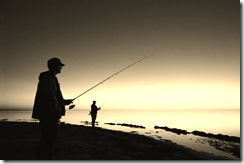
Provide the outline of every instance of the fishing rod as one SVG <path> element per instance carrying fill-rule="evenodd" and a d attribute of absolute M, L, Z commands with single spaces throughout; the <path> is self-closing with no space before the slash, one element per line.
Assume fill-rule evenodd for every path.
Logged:
<path fill-rule="evenodd" d="M 123 71 L 140 62 L 143 60 L 144 60 L 154 55 L 150 55 L 148 56 L 143 58 L 135 62 L 134 62 L 128 66 L 115 73 L 102 81 L 95 85 L 79 95 L 73 99 L 71 100 L 73 101 L 86 93 L 98 86 L 98 85 L 102 84 L 106 81 L 117 75 Z"/>
<path fill-rule="evenodd" d="M 136 61 L 122 69 L 117 72 L 113 74 L 107 78 L 103 80 L 97 84 L 87 90 L 79 95 L 73 99 L 72 98 L 72 102 L 76 99 L 88 92 L 101 84 L 102 84 L 106 81 L 117 75 L 127 69 L 140 62 L 154 55 L 154 54 L 147 56 L 141 59 Z M 71 110 L 75 105 L 73 103 L 70 107 Z"/>
<path fill-rule="evenodd" d="M 106 101 L 104 101 L 100 106 L 100 108 L 104 105 Z"/>

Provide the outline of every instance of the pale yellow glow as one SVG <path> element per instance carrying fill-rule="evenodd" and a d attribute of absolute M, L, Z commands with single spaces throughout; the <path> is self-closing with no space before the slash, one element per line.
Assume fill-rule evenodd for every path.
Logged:
<path fill-rule="evenodd" d="M 149 109 L 158 110 L 179 109 L 183 109 L 187 110 L 192 109 L 240 109 L 240 87 L 237 82 L 225 81 L 225 83 L 215 82 L 208 80 L 200 82 L 198 81 L 177 81 L 173 82 L 164 80 L 152 81 L 133 81 L 133 79 L 123 79 L 128 74 L 126 74 L 107 82 L 103 85 L 101 85 L 88 92 L 74 101 L 76 105 L 76 109 L 89 109 L 93 100 L 97 101 L 98 106 L 103 105 L 103 109 L 113 110 L 118 109 L 124 109 L 128 110 L 132 109 L 145 110 Z M 2 96 L 2 101 L 11 103 L 13 108 L 27 108 L 29 109 L 33 107 L 34 99 L 38 81 L 38 79 L 36 79 L 31 82 L 24 82 L 19 86 L 14 85 L 16 82 L 9 83 L 9 86 L 16 86 L 7 88 L 9 90 Z M 68 99 L 72 99 L 96 84 L 95 79 L 92 85 L 88 82 L 84 83 L 80 80 L 75 79 L 74 81 L 70 80 L 65 74 L 58 76 L 61 86 L 64 98 Z M 123 80 L 123 83 L 119 80 Z"/>
<path fill-rule="evenodd" d="M 240 99 L 240 92 L 238 88 L 229 86 L 213 85 L 202 85 L 200 84 L 196 85 L 192 85 L 183 84 L 179 85 L 162 85 L 140 86 L 132 86 L 108 89 L 109 88 L 97 88 L 76 100 L 77 107 L 89 108 L 90 104 L 93 99 L 98 101 L 98 105 L 103 103 L 104 101 L 106 102 L 104 106 L 107 109 L 165 109 L 163 110 L 172 109 L 239 109 Z"/>

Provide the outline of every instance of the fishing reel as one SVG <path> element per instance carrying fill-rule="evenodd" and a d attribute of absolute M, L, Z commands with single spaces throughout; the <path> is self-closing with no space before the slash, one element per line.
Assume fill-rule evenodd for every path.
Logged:
<path fill-rule="evenodd" d="M 75 103 L 74 105 L 73 101 L 69 107 L 69 110 L 73 109 L 75 107 Z"/>

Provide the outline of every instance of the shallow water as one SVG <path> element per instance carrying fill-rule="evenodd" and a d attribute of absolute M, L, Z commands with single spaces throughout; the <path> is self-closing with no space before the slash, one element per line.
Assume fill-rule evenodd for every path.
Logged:
<path fill-rule="evenodd" d="M 174 128 L 186 130 L 189 132 L 191 132 L 195 130 L 207 132 L 205 133 L 221 134 L 240 137 L 240 111 L 236 110 L 229 111 L 223 110 L 217 110 L 211 111 L 207 110 L 195 111 L 163 110 L 165 111 L 149 110 L 142 111 L 128 110 L 100 110 L 97 117 L 98 127 L 115 130 L 118 130 L 126 132 L 131 132 L 141 134 L 152 137 L 159 140 L 170 140 L 178 144 L 186 146 L 194 149 L 200 151 L 208 152 L 212 153 L 216 155 L 220 155 L 228 157 L 234 159 L 238 159 L 230 153 L 218 150 L 214 147 L 210 145 L 208 137 L 202 137 L 191 134 L 184 135 L 180 135 L 160 129 L 154 129 L 154 126 L 166 126 L 170 128 Z M 67 110 L 66 114 L 61 121 L 67 123 L 73 124 L 90 126 L 89 122 L 91 119 L 89 115 L 89 110 Z M 31 119 L 31 111 L 0 111 L 0 119 L 7 119 L 10 121 L 35 121 Z M 146 129 L 128 127 L 115 125 L 109 125 L 103 123 L 126 123 L 136 125 L 144 126 Z"/>

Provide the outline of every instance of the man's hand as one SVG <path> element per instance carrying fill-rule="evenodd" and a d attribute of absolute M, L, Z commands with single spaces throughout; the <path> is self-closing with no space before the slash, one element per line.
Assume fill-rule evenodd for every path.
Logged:
<path fill-rule="evenodd" d="M 74 101 L 71 99 L 66 99 L 68 100 L 64 100 L 65 105 L 69 105 Z"/>

